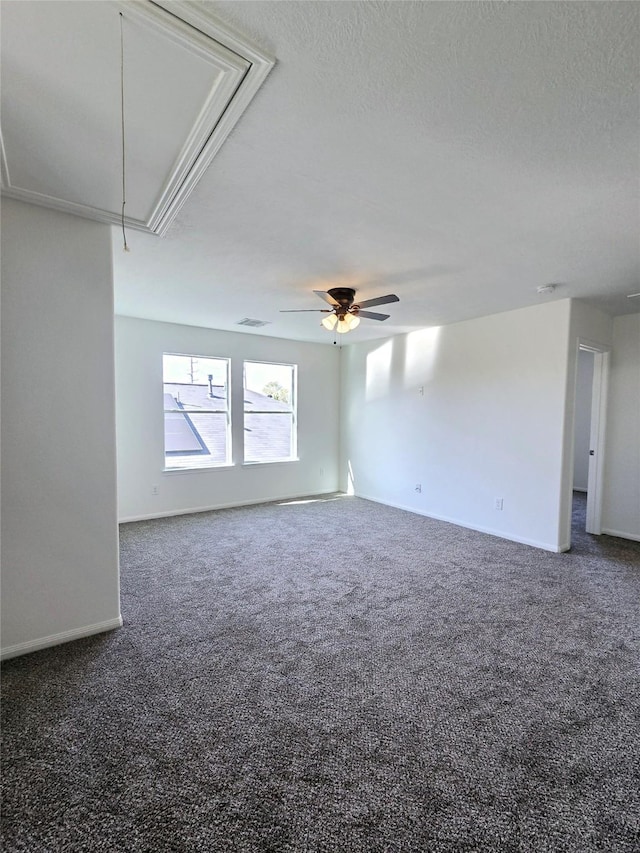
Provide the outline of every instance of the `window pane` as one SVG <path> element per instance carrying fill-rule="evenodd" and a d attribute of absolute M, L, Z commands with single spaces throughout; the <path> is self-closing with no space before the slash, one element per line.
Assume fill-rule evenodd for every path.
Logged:
<path fill-rule="evenodd" d="M 296 365 L 244 362 L 244 462 L 268 462 L 294 458 L 296 454 L 296 421 L 295 417 Z"/>
<path fill-rule="evenodd" d="M 165 412 L 165 453 L 199 452 L 202 448 L 199 438 L 191 423 L 184 415 L 174 412 Z"/>
<path fill-rule="evenodd" d="M 245 461 L 251 462 L 262 461 L 272 461 L 276 459 L 286 459 L 292 457 L 292 441 L 293 423 L 291 414 L 285 412 L 278 414 L 250 413 L 245 413 L 244 429 Z"/>
<path fill-rule="evenodd" d="M 191 356 L 164 354 L 163 359 L 164 423 L 165 439 L 165 467 L 170 468 L 204 467 L 228 463 L 230 459 L 230 414 L 228 400 L 228 360 Z"/>
<path fill-rule="evenodd" d="M 244 366 L 245 384 L 245 390 L 253 392 L 261 398 L 267 397 L 287 405 L 290 411 L 292 407 L 295 373 L 295 365 L 245 362 Z"/>

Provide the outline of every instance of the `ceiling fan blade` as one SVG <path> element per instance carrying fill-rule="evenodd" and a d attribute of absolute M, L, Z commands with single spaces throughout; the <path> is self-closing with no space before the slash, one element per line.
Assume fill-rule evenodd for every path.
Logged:
<path fill-rule="evenodd" d="M 387 319 L 391 315 L 379 313 L 367 311 L 361 311 L 359 310 L 352 313 L 359 317 L 363 317 L 368 319 L 383 320 Z"/>
<path fill-rule="evenodd" d="M 336 306 L 340 304 L 329 294 L 325 292 L 317 290 L 312 291 L 331 306 Z"/>
<path fill-rule="evenodd" d="M 302 312 L 325 313 L 333 313 L 328 309 L 280 309 L 280 313 L 298 313 Z"/>
<path fill-rule="evenodd" d="M 356 304 L 360 307 L 372 307 L 378 305 L 386 304 L 395 302 L 399 302 L 399 297 L 393 294 L 388 295 L 384 296 L 362 301 L 356 300 Z"/>

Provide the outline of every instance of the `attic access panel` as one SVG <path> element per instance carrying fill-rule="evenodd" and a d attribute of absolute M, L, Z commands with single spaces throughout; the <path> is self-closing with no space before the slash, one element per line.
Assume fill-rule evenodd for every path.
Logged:
<path fill-rule="evenodd" d="M 241 38 L 227 31 L 191 3 L 130 0 L 125 3 L 35 0 L 2 4 L 2 92 L 0 140 L 2 147 L 2 193 L 7 196 L 112 224 L 120 224 L 122 197 L 122 163 L 120 75 L 120 11 L 123 15 L 124 49 L 126 169 L 126 226 L 163 235 L 274 64 Z"/>

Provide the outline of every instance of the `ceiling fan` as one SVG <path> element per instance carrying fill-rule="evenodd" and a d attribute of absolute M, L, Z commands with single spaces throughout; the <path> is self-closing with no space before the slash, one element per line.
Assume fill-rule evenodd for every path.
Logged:
<path fill-rule="evenodd" d="M 345 287 L 330 288 L 327 292 L 316 290 L 312 291 L 332 307 L 328 309 L 283 309 L 280 313 L 307 312 L 319 312 L 328 314 L 320 323 L 329 331 L 334 330 L 339 333 L 345 333 L 357 327 L 361 318 L 373 319 L 380 321 L 386 320 L 390 315 L 361 309 L 400 301 L 398 297 L 392 294 L 358 302 L 355 302 L 356 289 Z"/>

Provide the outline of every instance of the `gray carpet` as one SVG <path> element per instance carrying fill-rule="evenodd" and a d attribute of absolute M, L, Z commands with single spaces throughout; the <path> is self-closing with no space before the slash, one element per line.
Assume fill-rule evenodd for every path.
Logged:
<path fill-rule="evenodd" d="M 327 853 L 478 851 L 640 851 L 640 736 L 638 658 L 640 643 L 640 543 L 584 534 L 584 499 L 577 495 L 573 551 L 555 555 L 354 498 L 258 506 L 124 525 L 121 532 L 124 629 L 11 660 L 3 668 L 3 830 L 5 851 L 177 851 Z"/>

